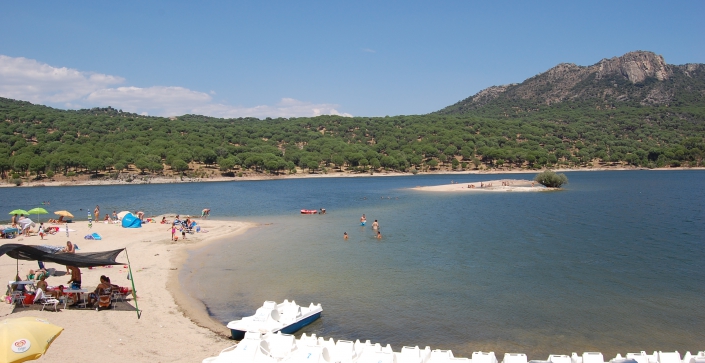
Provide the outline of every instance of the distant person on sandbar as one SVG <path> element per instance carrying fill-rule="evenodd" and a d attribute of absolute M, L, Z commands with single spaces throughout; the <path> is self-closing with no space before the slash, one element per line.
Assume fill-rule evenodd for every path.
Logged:
<path fill-rule="evenodd" d="M 377 230 L 379 228 L 379 224 L 377 220 L 375 220 L 372 225 L 372 229 L 375 230 Z"/>
<path fill-rule="evenodd" d="M 206 208 L 207 209 L 203 209 L 202 212 L 201 218 L 206 219 L 210 214 L 210 209 Z"/>
<path fill-rule="evenodd" d="M 344 240 L 348 240 L 348 236 L 347 232 L 344 232 Z"/>

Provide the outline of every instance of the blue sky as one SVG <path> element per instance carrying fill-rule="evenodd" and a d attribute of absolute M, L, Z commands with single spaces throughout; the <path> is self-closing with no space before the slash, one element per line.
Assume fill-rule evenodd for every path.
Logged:
<path fill-rule="evenodd" d="M 705 1 L 515 1 L 214 1 L 198 2 L 176 1 L 94 1 L 46 2 L 6 1 L 0 9 L 0 96 L 65 108 L 81 108 L 111 105 L 126 111 L 166 116 L 194 113 L 222 117 L 288 117 L 327 114 L 374 116 L 430 113 L 472 95 L 486 87 L 522 81 L 563 62 L 587 65 L 634 50 L 648 50 L 663 55 L 668 64 L 705 63 Z"/>

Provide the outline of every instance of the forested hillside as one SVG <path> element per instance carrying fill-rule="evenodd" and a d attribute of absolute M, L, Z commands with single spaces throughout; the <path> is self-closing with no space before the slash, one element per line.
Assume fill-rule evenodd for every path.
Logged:
<path fill-rule="evenodd" d="M 483 117 L 471 115 L 430 115 L 386 117 L 382 118 L 323 116 L 313 118 L 269 119 L 218 119 L 188 114 L 177 118 L 147 117 L 123 112 L 109 107 L 75 111 L 60 110 L 20 101 L 0 98 L 0 176 L 17 184 L 24 178 L 38 179 L 80 174 L 115 177 L 127 171 L 163 175 L 181 175 L 201 176 L 210 171 L 232 176 L 255 173 L 328 172 L 341 170 L 351 172 L 372 172 L 384 169 L 412 172 L 431 170 L 453 170 L 477 168 L 503 168 L 582 167 L 600 164 L 653 167 L 674 166 L 702 166 L 705 147 L 705 108 L 686 106 L 629 106 L 601 109 L 570 102 L 503 117 Z"/>

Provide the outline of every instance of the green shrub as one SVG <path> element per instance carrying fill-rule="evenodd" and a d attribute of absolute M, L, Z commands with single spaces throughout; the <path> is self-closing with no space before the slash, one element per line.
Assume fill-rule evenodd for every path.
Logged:
<path fill-rule="evenodd" d="M 12 180 L 11 178 L 11 183 L 17 186 L 23 185 L 22 184 L 22 179 L 20 178 L 13 178 Z"/>
<path fill-rule="evenodd" d="M 47 171 L 46 174 L 46 176 L 51 179 L 55 174 L 54 172 L 50 170 L 51 171 Z"/>
<path fill-rule="evenodd" d="M 539 174 L 533 179 L 537 182 L 547 187 L 556 188 L 560 188 L 564 184 L 568 184 L 568 178 L 563 174 L 557 174 L 551 170 L 547 170 Z"/>

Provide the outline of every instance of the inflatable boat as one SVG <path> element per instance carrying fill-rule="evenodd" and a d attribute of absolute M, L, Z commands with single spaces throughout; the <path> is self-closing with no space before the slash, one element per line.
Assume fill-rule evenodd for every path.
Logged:
<path fill-rule="evenodd" d="M 705 351 L 699 351 L 695 356 L 688 352 L 683 356 L 678 352 L 667 352 L 661 351 L 648 354 L 643 351 L 637 353 L 617 354 L 615 358 L 608 360 L 600 352 L 586 352 L 581 355 L 574 353 L 570 355 L 549 355 L 547 360 L 529 360 L 524 353 L 505 353 L 501 362 L 494 352 L 473 351 L 471 358 L 455 357 L 450 350 L 431 349 L 428 345 L 422 349 L 417 346 L 405 346 L 398 352 L 393 351 L 390 345 L 383 346 L 377 343 L 341 340 L 325 339 L 314 334 L 308 337 L 305 333 L 298 339 L 291 335 L 281 333 L 266 335 L 255 332 L 248 332 L 244 338 L 236 345 L 223 349 L 217 357 L 204 358 L 203 363 L 277 363 L 282 362 L 303 363 L 453 363 L 627 363 L 705 363 Z"/>
<path fill-rule="evenodd" d="M 301 212 L 301 214 L 314 214 L 319 213 L 317 212 L 319 211 L 315 210 L 302 209 Z"/>
<path fill-rule="evenodd" d="M 265 301 L 262 307 L 258 308 L 253 316 L 244 317 L 240 320 L 232 321 L 226 325 L 231 331 L 232 338 L 236 340 L 242 340 L 246 332 L 258 332 L 264 334 L 280 332 L 286 334 L 290 334 L 295 332 L 319 318 L 322 312 L 322 308 L 320 304 L 315 305 L 312 303 L 307 307 L 298 306 L 295 301 L 284 300 L 280 305 L 273 301 Z"/>

